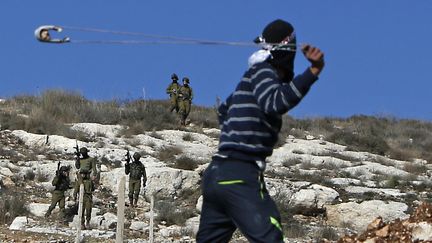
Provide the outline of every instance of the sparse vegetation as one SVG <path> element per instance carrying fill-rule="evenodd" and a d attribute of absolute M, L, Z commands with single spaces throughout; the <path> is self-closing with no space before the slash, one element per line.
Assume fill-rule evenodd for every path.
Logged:
<path fill-rule="evenodd" d="M 282 162 L 282 165 L 286 167 L 289 167 L 294 166 L 298 164 L 300 164 L 303 162 L 299 159 L 293 158 L 289 158 L 291 159 L 287 159 Z"/>
<path fill-rule="evenodd" d="M 33 181 L 35 179 L 36 175 L 32 169 L 27 169 L 24 174 L 24 179 L 26 180 Z"/>
<path fill-rule="evenodd" d="M 319 240 L 327 239 L 328 240 L 335 241 L 339 239 L 339 236 L 337 232 L 334 228 L 327 226 L 323 226 L 317 231 L 315 235 L 315 239 L 318 241 Z"/>
<path fill-rule="evenodd" d="M 183 133 L 182 139 L 185 141 L 193 141 L 193 136 L 189 133 L 185 133 L 184 135 Z"/>
<path fill-rule="evenodd" d="M 148 135 L 150 136 L 157 139 L 163 140 L 163 137 L 155 131 L 154 130 L 149 134 Z"/>
<path fill-rule="evenodd" d="M 1 129 L 15 130 L 20 129 L 39 134 L 56 134 L 85 141 L 89 136 L 72 130 L 65 124 L 79 122 L 94 122 L 104 124 L 119 124 L 128 127 L 121 134 L 125 136 L 164 129 L 178 128 L 178 117 L 168 111 L 169 102 L 165 100 L 142 100 L 122 101 L 118 100 L 95 102 L 88 100 L 78 93 L 70 91 L 58 90 L 47 90 L 39 96 L 21 95 L 7 100 L 3 103 L 0 117 Z M 377 117 L 357 115 L 345 119 L 328 117 L 322 118 L 297 119 L 287 116 L 283 117 L 283 123 L 278 146 L 282 145 L 289 135 L 300 138 L 308 134 L 318 137 L 323 136 L 326 140 L 340 144 L 346 145 L 348 150 L 370 152 L 401 160 L 410 160 L 414 158 L 423 158 L 432 163 L 432 123 L 428 122 L 388 117 Z M 209 127 L 218 128 L 217 116 L 214 108 L 194 106 L 190 115 L 190 121 L 199 127 Z M 0 154 L 6 152 L 0 150 Z"/>
<path fill-rule="evenodd" d="M 181 156 L 175 160 L 175 162 L 174 167 L 180 169 L 189 170 L 193 170 L 197 168 L 200 163 L 200 162 L 194 159 L 184 155 Z"/>
<path fill-rule="evenodd" d="M 16 216 L 24 216 L 28 214 L 28 212 L 25 206 L 25 203 L 24 196 L 18 193 L 19 192 L 10 191 L 6 191 L 2 190 L 1 192 L 0 190 L 0 196 L 2 200 L 0 200 L 0 223 L 3 224 L 10 224 Z"/>
<path fill-rule="evenodd" d="M 292 153 L 297 154 L 304 154 L 304 152 L 300 150 L 296 149 L 295 148 L 292 152 Z"/>
<path fill-rule="evenodd" d="M 161 148 L 158 153 L 157 156 L 158 159 L 165 162 L 174 161 L 176 155 L 180 154 L 182 151 L 179 147 L 173 146 L 166 146 L 162 148 Z"/>
<path fill-rule="evenodd" d="M 160 222 L 161 221 L 165 221 L 168 226 L 171 225 L 178 225 L 183 226 L 187 219 L 188 219 L 194 216 L 195 215 L 195 211 L 193 208 L 181 206 L 176 204 L 176 203 L 169 199 L 165 199 L 163 200 L 159 200 L 155 205 L 155 207 L 158 213 L 157 214 L 156 220 Z"/>
<path fill-rule="evenodd" d="M 327 152 L 316 153 L 312 153 L 312 155 L 319 156 L 324 156 L 336 158 L 346 161 L 355 162 L 361 161 L 357 158 L 353 157 L 341 154 L 342 153 L 339 153 L 331 151 L 325 151 Z"/>
<path fill-rule="evenodd" d="M 45 173 L 39 169 L 37 169 L 36 174 L 36 180 L 39 182 L 45 182 L 49 181 L 49 175 Z"/>
<path fill-rule="evenodd" d="M 409 162 L 405 164 L 403 169 L 406 171 L 415 175 L 418 175 L 425 174 L 427 170 L 427 168 L 424 164 L 410 163 Z"/>

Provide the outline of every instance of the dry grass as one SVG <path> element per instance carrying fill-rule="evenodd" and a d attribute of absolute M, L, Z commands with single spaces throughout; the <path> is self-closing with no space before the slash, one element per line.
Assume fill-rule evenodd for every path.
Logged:
<path fill-rule="evenodd" d="M 166 162 L 174 161 L 175 160 L 175 156 L 182 153 L 182 151 L 179 147 L 173 146 L 165 146 L 159 150 L 156 156 L 159 160 Z"/>
<path fill-rule="evenodd" d="M 192 170 L 196 169 L 201 162 L 187 156 L 183 155 L 181 156 L 175 160 L 175 163 L 173 167 L 176 168 L 186 170 Z"/>
<path fill-rule="evenodd" d="M 183 133 L 182 139 L 185 141 L 189 141 L 190 142 L 194 140 L 192 135 L 189 133 L 185 133 L 184 135 Z"/>
<path fill-rule="evenodd" d="M 141 100 L 123 101 L 117 100 L 96 102 L 88 100 L 79 93 L 61 90 L 47 90 L 39 96 L 21 95 L 12 98 L 3 103 L 0 113 L 0 119 L 1 129 L 15 130 L 20 129 L 39 134 L 56 134 L 81 140 L 88 139 L 86 135 L 72 130 L 64 124 L 78 122 L 92 122 L 104 124 L 119 124 L 127 127 L 121 135 L 127 136 L 141 134 L 147 131 L 167 129 L 178 129 L 178 115 L 169 112 L 169 102 L 165 100 Z M 364 151 L 389 156 L 394 159 L 409 160 L 416 158 L 423 158 L 432 163 L 432 123 L 428 122 L 387 117 L 379 117 L 356 115 L 345 119 L 328 117 L 320 118 L 296 119 L 289 116 L 283 116 L 283 123 L 277 147 L 283 145 L 289 134 L 302 139 L 307 133 L 317 137 L 321 135 L 329 141 L 348 146 L 348 149 L 355 151 Z M 200 127 L 219 128 L 215 108 L 193 106 L 189 118 L 196 126 L 197 131 L 200 131 Z"/>
<path fill-rule="evenodd" d="M 18 193 L 19 192 L 10 191 L 6 191 L 2 190 L 1 192 L 0 190 L 0 223 L 3 224 L 9 224 L 18 216 L 24 216 L 28 214 L 28 212 L 25 206 L 25 203 L 24 196 Z"/>
<path fill-rule="evenodd" d="M 155 205 L 155 207 L 158 213 L 157 214 L 156 220 L 160 222 L 165 221 L 168 226 L 171 225 L 177 225 L 182 226 L 185 224 L 186 220 L 194 216 L 195 216 L 195 209 L 191 207 L 188 207 L 182 206 L 175 202 L 170 199 L 165 199 L 163 200 L 158 200 Z"/>
<path fill-rule="evenodd" d="M 427 171 L 427 167 L 425 165 L 413 163 L 406 163 L 403 169 L 408 172 L 415 175 L 421 175 L 426 173 Z"/>
<path fill-rule="evenodd" d="M 282 165 L 286 167 L 289 167 L 294 166 L 298 164 L 300 164 L 303 162 L 299 159 L 295 158 L 290 158 L 292 159 L 287 159 L 282 162 Z"/>

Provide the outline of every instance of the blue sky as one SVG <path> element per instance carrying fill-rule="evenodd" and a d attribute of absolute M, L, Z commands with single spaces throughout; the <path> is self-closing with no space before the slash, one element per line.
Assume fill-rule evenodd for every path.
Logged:
<path fill-rule="evenodd" d="M 194 104 L 209 106 L 215 105 L 216 96 L 226 98 L 236 85 L 247 67 L 247 59 L 257 49 L 250 47 L 179 45 L 85 45 L 81 44 L 51 45 L 37 42 L 33 35 L 34 29 L 41 25 L 48 24 L 85 27 L 202 39 L 233 41 L 250 41 L 261 33 L 264 26 L 274 19 L 281 18 L 292 23 L 296 28 L 298 43 L 311 43 L 321 48 L 326 54 L 326 67 L 319 80 L 302 103 L 289 113 L 297 117 L 326 116 L 347 117 L 355 114 L 378 115 L 392 115 L 397 117 L 432 120 L 432 79 L 430 73 L 432 61 L 432 2 L 425 0 L 379 0 L 346 1 L 338 0 L 266 1 L 237 0 L 227 1 L 191 1 L 93 0 L 56 1 L 50 0 L 27 1 L 21 0 L 1 0 L 0 5 L 0 67 L 0 97 L 6 98 L 21 94 L 37 94 L 43 90 L 57 88 L 79 91 L 88 98 L 94 100 L 142 98 L 145 89 L 145 98 L 166 99 L 165 89 L 169 83 L 171 73 L 175 72 L 181 77 L 188 76 L 195 93 Z M 62 33 L 74 39 L 113 40 L 119 36 L 70 31 Z M 308 65 L 300 52 L 296 58 L 296 73 L 302 72 Z M 140 38 L 126 36 L 122 39 L 140 40 Z"/>

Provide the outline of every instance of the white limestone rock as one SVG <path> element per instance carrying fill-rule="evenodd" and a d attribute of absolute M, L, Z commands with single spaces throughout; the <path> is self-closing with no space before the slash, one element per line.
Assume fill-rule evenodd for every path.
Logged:
<path fill-rule="evenodd" d="M 377 193 L 378 194 L 390 196 L 395 197 L 402 197 L 406 195 L 406 193 L 402 193 L 399 189 L 379 188 L 372 188 L 357 186 L 349 186 L 345 188 L 345 190 L 346 192 L 354 194 L 363 194 L 369 192 Z"/>
<path fill-rule="evenodd" d="M 32 215 L 39 217 L 43 217 L 47 211 L 50 205 L 51 204 L 39 203 L 31 203 L 27 205 L 27 208 Z M 55 208 L 58 209 L 58 207 Z"/>
<path fill-rule="evenodd" d="M 12 173 L 12 172 L 9 168 L 1 167 L 0 170 L 0 174 L 6 176 L 10 177 L 14 175 L 14 173 Z"/>
<path fill-rule="evenodd" d="M 193 233 L 193 235 L 196 235 L 198 231 L 200 222 L 200 216 L 195 216 L 197 217 L 189 218 L 190 219 L 186 220 L 185 225 L 187 231 Z"/>
<path fill-rule="evenodd" d="M 23 230 L 28 226 L 34 223 L 35 221 L 32 219 L 25 216 L 19 216 L 21 217 L 16 217 L 13 221 L 9 227 L 10 230 Z"/>
<path fill-rule="evenodd" d="M 196 206 L 196 210 L 200 213 L 201 213 L 203 201 L 203 197 L 202 195 L 198 198 Z"/>
<path fill-rule="evenodd" d="M 339 193 L 333 189 L 319 185 L 313 184 L 306 189 L 302 189 L 295 193 L 293 195 L 290 200 L 290 205 L 294 207 L 298 207 L 311 209 L 318 208 L 323 208 L 325 204 L 329 204 L 333 202 L 339 197 Z"/>
<path fill-rule="evenodd" d="M 143 230 L 148 228 L 148 224 L 142 221 L 132 221 L 130 226 L 129 229 L 137 231 L 143 231 Z"/>
<path fill-rule="evenodd" d="M 403 220 L 410 216 L 405 213 L 409 207 L 406 204 L 398 202 L 390 201 L 370 200 L 372 201 L 365 201 L 359 204 L 354 202 L 351 202 L 334 205 L 326 205 L 325 207 L 327 211 L 327 223 L 332 226 L 343 227 L 349 225 L 359 232 L 364 231 L 369 223 L 379 216 L 381 216 L 385 222 L 389 222 L 399 218 Z"/>
<path fill-rule="evenodd" d="M 430 223 L 424 222 L 419 222 L 421 223 L 411 224 L 410 227 L 412 227 L 412 239 L 414 242 L 422 240 L 425 241 L 432 241 L 432 226 Z"/>

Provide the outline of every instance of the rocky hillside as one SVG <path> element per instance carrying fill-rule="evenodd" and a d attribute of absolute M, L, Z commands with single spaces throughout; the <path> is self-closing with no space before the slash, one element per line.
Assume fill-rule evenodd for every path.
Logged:
<path fill-rule="evenodd" d="M 201 199 L 199 186 L 201 173 L 205 168 L 217 146 L 219 130 L 196 127 L 192 124 L 187 129 L 153 131 L 135 135 L 128 135 L 123 132 L 126 127 L 119 125 L 104 125 L 93 123 L 68 124 L 71 129 L 85 135 L 85 139 L 77 140 L 57 135 L 44 135 L 31 133 L 21 130 L 4 130 L 0 131 L 0 212 L 0 239 L 5 242 L 28 240 L 24 242 L 44 241 L 57 242 L 74 241 L 74 213 L 77 209 L 73 201 L 67 200 L 67 223 L 59 223 L 57 208 L 48 220 L 43 217 L 50 203 L 51 181 L 55 174 L 58 161 L 63 165 L 72 165 L 75 142 L 90 149 L 90 156 L 96 157 L 101 174 L 100 184 L 94 195 L 94 207 L 92 211 L 91 229 L 83 231 L 84 239 L 91 242 L 113 242 L 115 236 L 118 183 L 124 172 L 124 156 L 127 150 L 144 154 L 141 160 L 146 167 L 148 178 L 147 186 L 141 194 L 138 209 L 126 208 L 125 238 L 130 242 L 143 242 L 148 240 L 150 196 L 154 196 L 156 213 L 155 242 L 194 242 L 194 236 L 198 228 Z M 432 166 L 424 160 L 401 161 L 370 153 L 349 151 L 346 146 L 329 142 L 322 138 L 289 136 L 269 159 L 266 175 L 267 188 L 277 203 L 282 213 L 286 242 L 305 242 L 336 241 L 344 235 L 360 234 L 379 216 L 385 224 L 397 219 L 405 220 L 417 205 L 430 198 L 430 175 Z M 236 232 L 233 242 L 246 242 L 240 233 Z M 75 171 L 71 171 L 71 179 L 74 180 Z"/>

